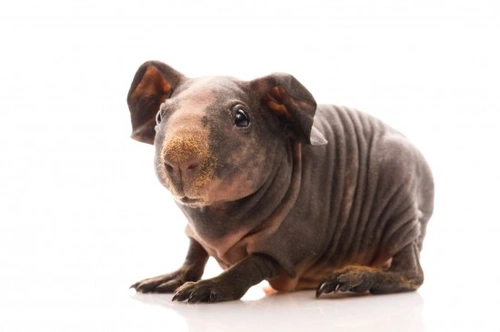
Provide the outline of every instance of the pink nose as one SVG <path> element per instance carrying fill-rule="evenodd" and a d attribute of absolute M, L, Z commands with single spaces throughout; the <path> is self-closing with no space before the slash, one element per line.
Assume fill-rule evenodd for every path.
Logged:
<path fill-rule="evenodd" d="M 190 179 L 193 175 L 193 174 L 199 166 L 199 160 L 196 156 L 192 156 L 188 158 L 185 158 L 181 161 L 174 161 L 165 159 L 164 164 L 167 171 L 173 178 L 180 179 L 185 179 L 183 180 Z"/>

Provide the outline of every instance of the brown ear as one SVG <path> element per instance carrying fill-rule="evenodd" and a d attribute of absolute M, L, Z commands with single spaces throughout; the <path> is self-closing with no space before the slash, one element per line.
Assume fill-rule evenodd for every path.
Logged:
<path fill-rule="evenodd" d="M 317 104 L 310 92 L 296 79 L 292 75 L 280 73 L 276 73 L 271 75 L 257 79 L 251 82 L 252 89 L 253 87 L 261 97 L 261 101 L 266 108 L 275 113 L 277 117 L 291 128 L 294 135 L 298 140 L 310 145 L 323 145 L 327 143 L 326 139 L 313 125 Z"/>
<path fill-rule="evenodd" d="M 135 75 L 128 93 L 127 101 L 130 112 L 133 131 L 131 137 L 138 141 L 151 144 L 154 142 L 155 132 L 154 128 L 156 124 L 155 118 L 160 106 L 170 95 L 173 90 L 184 76 L 162 62 L 156 61 L 148 61 L 140 66 Z"/>

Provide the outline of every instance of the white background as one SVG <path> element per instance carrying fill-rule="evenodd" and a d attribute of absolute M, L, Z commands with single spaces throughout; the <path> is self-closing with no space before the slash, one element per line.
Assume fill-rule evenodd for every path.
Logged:
<path fill-rule="evenodd" d="M 500 11 L 497 1 L 476 0 L 466 1 L 262 1 L 53 1 L 5 1 L 0 4 L 0 280 L 0 331 L 291 331 L 344 329 L 348 330 L 413 331 L 500 330 L 498 318 L 499 245 L 500 61 Z M 434 172 L 436 184 L 436 207 L 421 256 L 427 279 L 417 293 L 383 296 L 367 296 L 314 300 L 313 291 L 263 297 L 260 285 L 252 289 L 244 300 L 210 306 L 170 303 L 170 295 L 137 296 L 127 287 L 137 280 L 172 270 L 182 262 L 187 243 L 183 231 L 185 220 L 152 172 L 153 147 L 131 141 L 126 95 L 137 66 L 149 59 L 162 60 L 189 76 L 220 74 L 249 79 L 277 71 L 293 73 L 315 96 L 318 102 L 352 106 L 377 116 L 406 134 L 425 154 Z M 218 268 L 211 262 L 206 275 L 218 274 Z"/>

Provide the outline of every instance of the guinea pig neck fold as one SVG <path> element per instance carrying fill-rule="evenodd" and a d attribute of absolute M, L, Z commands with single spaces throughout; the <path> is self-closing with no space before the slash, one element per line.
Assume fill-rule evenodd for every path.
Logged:
<path fill-rule="evenodd" d="M 300 143 L 294 141 L 291 146 L 292 160 L 291 179 L 290 177 L 289 185 L 282 199 L 271 214 L 256 230 L 259 234 L 259 236 L 263 236 L 273 233 L 281 224 L 296 203 L 301 185 L 302 171 L 302 147 Z"/>
<path fill-rule="evenodd" d="M 187 235 L 200 243 L 210 255 L 214 256 L 223 268 L 227 267 L 237 262 L 249 254 L 259 252 L 260 242 L 265 242 L 281 225 L 296 203 L 301 185 L 302 173 L 302 148 L 301 143 L 293 141 L 289 145 L 287 153 L 282 160 L 278 161 L 276 168 L 271 177 L 257 192 L 250 196 L 222 207 L 206 207 L 202 209 L 191 209 L 180 206 L 188 218 L 188 224 L 186 230 Z"/>

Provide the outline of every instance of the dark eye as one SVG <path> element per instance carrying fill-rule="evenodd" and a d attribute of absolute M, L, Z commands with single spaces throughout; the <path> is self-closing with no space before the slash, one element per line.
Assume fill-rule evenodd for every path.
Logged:
<path fill-rule="evenodd" d="M 157 112 L 156 117 L 156 124 L 159 125 L 161 123 L 162 119 L 162 111 L 161 109 Z"/>
<path fill-rule="evenodd" d="M 234 122 L 237 127 L 248 127 L 250 123 L 250 119 L 246 112 L 244 111 L 240 108 L 237 108 L 235 112 Z"/>

